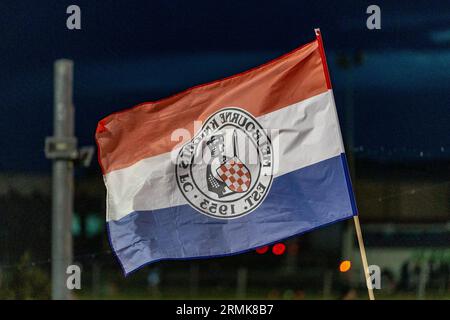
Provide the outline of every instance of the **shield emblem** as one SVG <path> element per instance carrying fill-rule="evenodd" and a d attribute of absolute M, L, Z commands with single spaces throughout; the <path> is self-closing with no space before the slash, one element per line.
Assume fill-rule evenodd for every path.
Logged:
<path fill-rule="evenodd" d="M 235 156 L 234 156 L 222 164 L 216 171 L 218 175 L 231 191 L 239 193 L 245 192 L 249 189 L 251 182 L 251 176 L 250 172 L 246 166 Z"/>

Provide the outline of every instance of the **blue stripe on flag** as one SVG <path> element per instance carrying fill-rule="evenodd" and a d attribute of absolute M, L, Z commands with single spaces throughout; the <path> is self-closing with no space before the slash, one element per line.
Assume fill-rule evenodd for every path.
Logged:
<path fill-rule="evenodd" d="M 342 166 L 343 166 L 346 180 L 348 192 L 350 199 L 352 207 L 353 215 L 357 215 L 358 213 L 356 202 L 352 186 L 351 179 L 349 172 L 348 164 L 347 159 L 345 153 L 341 154 Z"/>
<path fill-rule="evenodd" d="M 166 259 L 191 259 L 223 256 L 241 253 L 335 222 L 352 217 L 355 213 L 352 202 L 353 195 L 349 190 L 345 166 L 343 166 L 344 156 L 343 154 L 284 175 L 274 179 L 269 195 L 256 210 L 243 217 L 229 220 L 212 218 L 196 211 L 188 205 L 174 207 L 150 211 L 133 212 L 117 221 L 109 221 L 107 225 L 111 244 L 126 275 L 147 264 Z"/>

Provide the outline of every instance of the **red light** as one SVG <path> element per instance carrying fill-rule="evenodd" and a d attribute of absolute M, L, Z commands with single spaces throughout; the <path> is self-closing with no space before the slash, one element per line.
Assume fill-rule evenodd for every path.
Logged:
<path fill-rule="evenodd" d="M 269 248 L 268 246 L 262 246 L 264 247 L 257 248 L 256 251 L 258 254 L 263 254 L 267 252 Z"/>
<path fill-rule="evenodd" d="M 278 243 L 276 244 L 272 247 L 272 251 L 274 255 L 280 255 L 284 254 L 285 250 L 286 250 L 286 246 L 282 243 Z"/>

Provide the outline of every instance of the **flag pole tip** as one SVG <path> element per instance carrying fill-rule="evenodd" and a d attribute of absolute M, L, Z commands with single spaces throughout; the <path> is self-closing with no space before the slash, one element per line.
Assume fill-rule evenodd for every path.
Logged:
<path fill-rule="evenodd" d="M 320 35 L 320 28 L 314 28 L 315 35 L 318 36 Z"/>

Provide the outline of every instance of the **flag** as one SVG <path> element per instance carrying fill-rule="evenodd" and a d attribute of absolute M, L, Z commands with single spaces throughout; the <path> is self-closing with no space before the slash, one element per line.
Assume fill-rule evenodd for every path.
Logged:
<path fill-rule="evenodd" d="M 160 260 L 204 258 L 239 254 L 332 223 L 357 215 L 329 76 L 319 31 L 316 40 L 261 66 L 224 79 L 197 86 L 159 101 L 142 103 L 132 108 L 111 114 L 99 122 L 96 132 L 99 161 L 107 191 L 107 227 L 111 245 L 126 275 L 145 265 Z"/>

